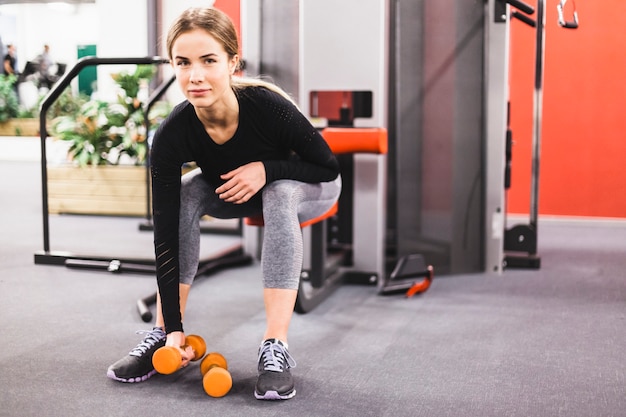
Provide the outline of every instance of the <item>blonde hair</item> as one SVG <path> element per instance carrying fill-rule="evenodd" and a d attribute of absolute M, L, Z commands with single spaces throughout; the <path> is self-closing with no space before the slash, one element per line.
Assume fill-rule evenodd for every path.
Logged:
<path fill-rule="evenodd" d="M 231 19 L 223 12 L 214 8 L 201 8 L 193 7 L 187 9 L 177 18 L 169 29 L 166 41 L 166 46 L 168 55 L 171 61 L 173 44 L 180 35 L 196 29 L 201 29 L 205 31 L 222 45 L 229 58 L 237 56 L 239 52 L 239 45 L 237 33 L 234 25 Z M 275 84 L 258 78 L 243 77 L 235 76 L 231 78 L 231 87 L 235 93 L 249 87 L 262 87 L 279 94 L 291 102 L 295 105 L 294 100 L 282 89 Z"/>

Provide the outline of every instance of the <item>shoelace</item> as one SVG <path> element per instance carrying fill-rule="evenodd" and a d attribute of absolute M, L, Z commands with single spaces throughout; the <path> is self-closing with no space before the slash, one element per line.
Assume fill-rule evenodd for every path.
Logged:
<path fill-rule="evenodd" d="M 151 348 L 157 343 L 162 340 L 161 331 L 157 330 L 140 330 L 135 333 L 138 334 L 147 334 L 148 336 L 144 338 L 142 342 L 135 347 L 129 354 L 133 356 L 140 356 L 146 353 L 147 350 Z"/>
<path fill-rule="evenodd" d="M 288 369 L 296 366 L 296 362 L 286 349 L 281 345 L 277 343 L 270 343 L 265 344 L 261 349 L 261 357 L 263 361 L 263 366 L 265 371 L 269 371 L 282 372 L 285 367 Z"/>

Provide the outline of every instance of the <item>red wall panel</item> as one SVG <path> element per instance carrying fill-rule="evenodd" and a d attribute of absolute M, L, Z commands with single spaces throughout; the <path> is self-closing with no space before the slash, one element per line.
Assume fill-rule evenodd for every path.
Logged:
<path fill-rule="evenodd" d="M 232 19 L 238 34 L 239 34 L 239 38 L 240 48 L 241 48 L 241 16 L 240 0 L 215 0 L 214 7 L 222 11 L 228 15 Z"/>
<path fill-rule="evenodd" d="M 626 3 L 622 0 L 577 0 L 580 25 L 576 30 L 565 30 L 557 24 L 556 0 L 547 0 L 544 88 L 539 196 L 539 214 L 550 215 L 608 217 L 626 218 L 626 53 L 623 46 L 626 41 Z M 508 213 L 529 213 L 531 163 L 535 43 L 535 30 L 513 19 L 511 37 L 510 79 L 511 123 L 513 133 L 512 186 L 508 193 Z"/>

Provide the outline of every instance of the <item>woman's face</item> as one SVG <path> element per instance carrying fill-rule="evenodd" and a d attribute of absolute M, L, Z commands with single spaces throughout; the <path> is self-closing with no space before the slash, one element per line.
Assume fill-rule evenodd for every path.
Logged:
<path fill-rule="evenodd" d="M 177 81 L 183 93 L 190 103 L 196 107 L 210 107 L 221 103 L 226 96 L 232 92 L 230 85 L 230 77 L 235 71 L 238 60 L 237 56 L 230 58 L 220 43 L 203 29 L 196 29 L 180 35 L 174 42 L 172 46 L 172 65 L 175 71 Z"/>

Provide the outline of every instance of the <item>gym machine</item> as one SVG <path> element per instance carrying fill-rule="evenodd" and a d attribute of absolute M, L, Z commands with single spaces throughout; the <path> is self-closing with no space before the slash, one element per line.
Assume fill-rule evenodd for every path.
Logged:
<path fill-rule="evenodd" d="M 243 50 L 251 75 L 268 75 L 296 98 L 301 110 L 325 136 L 330 130 L 351 139 L 360 130 L 388 130 L 391 10 L 389 0 L 300 2 L 250 0 L 242 2 L 242 28 L 257 28 L 256 32 L 244 29 Z M 433 271 L 418 252 L 388 256 L 387 235 L 388 171 L 387 154 L 358 153 L 338 156 L 342 168 L 343 190 L 339 203 L 339 213 L 327 221 L 329 250 L 349 249 L 348 263 L 340 265 L 338 272 L 344 281 L 375 285 L 379 294 L 424 291 L 430 282 Z M 246 244 L 252 254 L 257 252 L 259 230 L 245 227 Z M 305 228 L 305 262 L 302 280 L 306 286 L 310 273 L 306 256 L 311 245 Z M 322 246 L 315 242 L 311 255 L 319 255 Z M 316 297 L 314 284 L 311 297 Z"/>
<path fill-rule="evenodd" d="M 504 249 L 503 266 L 509 268 L 526 268 L 539 269 L 541 264 L 541 259 L 537 252 L 538 232 L 538 210 L 541 140 L 544 62 L 546 1 L 542 0 L 537 1 L 537 15 L 536 19 L 529 17 L 536 12 L 533 7 L 520 0 L 499 0 L 494 5 L 496 9 L 494 15 L 496 24 L 508 24 L 508 16 L 519 20 L 535 29 L 535 64 L 533 102 L 533 120 L 530 211 L 528 224 L 519 224 L 506 229 L 506 210 L 504 210 Z M 510 117 L 510 103 L 506 102 L 507 118 L 504 186 L 507 191 L 511 185 L 511 162 L 513 142 L 511 130 L 507 124 Z M 566 20 L 565 15 L 566 0 L 561 0 L 557 6 L 559 26 L 568 29 L 576 29 L 578 25 L 578 16 L 574 1 L 572 1 L 572 20 Z M 508 52 L 508 39 L 504 46 Z M 507 81 L 504 85 L 508 85 L 508 76 L 504 75 Z M 505 52 L 505 57 L 508 62 L 508 56 Z"/>
<path fill-rule="evenodd" d="M 384 280 L 392 275 L 396 266 L 418 254 L 427 262 L 417 268 L 423 271 L 431 264 L 439 275 L 480 272 L 485 270 L 502 271 L 504 210 L 504 153 L 507 63 L 503 52 L 508 45 L 508 38 L 497 31 L 494 22 L 495 0 L 483 2 L 410 0 L 317 2 L 277 0 L 242 0 L 242 27 L 256 29 L 244 30 L 243 46 L 250 73 L 267 75 L 297 98 L 301 108 L 313 121 L 349 127 L 385 127 L 389 135 L 389 152 L 386 158 L 384 211 L 378 211 L 376 223 L 360 224 L 358 218 L 373 209 L 354 203 L 356 233 L 371 233 L 383 223 L 383 243 L 370 239 L 365 245 L 374 249 L 381 266 L 375 280 Z M 329 105 L 325 102 L 335 103 L 334 117 L 324 117 Z M 490 42 L 503 47 L 501 52 L 490 46 Z M 366 83 L 363 78 L 379 73 Z"/>
<path fill-rule="evenodd" d="M 509 268 L 515 261 L 505 258 L 511 251 L 505 243 L 515 232 L 506 231 L 505 172 L 507 168 L 507 148 L 510 18 L 531 21 L 534 8 L 521 1 L 487 0 L 480 2 L 455 1 L 401 0 L 354 2 L 266 0 L 242 0 L 243 27 L 254 29 L 244 31 L 243 48 L 252 74 L 269 74 L 278 84 L 297 97 L 301 107 L 314 120 L 326 106 L 324 100 L 334 101 L 339 109 L 329 121 L 342 125 L 350 124 L 351 111 L 357 127 L 372 122 L 389 130 L 389 152 L 387 156 L 385 218 L 383 253 L 386 275 L 404 257 L 419 253 L 437 272 L 438 276 L 489 271 L 501 274 L 506 263 Z M 383 82 L 364 85 L 358 81 L 380 65 Z M 372 118 L 358 116 L 368 108 L 371 84 L 381 86 L 373 94 Z M 306 24 L 319 33 L 307 36 Z M 380 21 L 384 21 L 385 30 L 379 34 Z M 565 0 L 558 5 L 564 16 Z M 561 20 L 571 26 L 577 22 Z"/>

